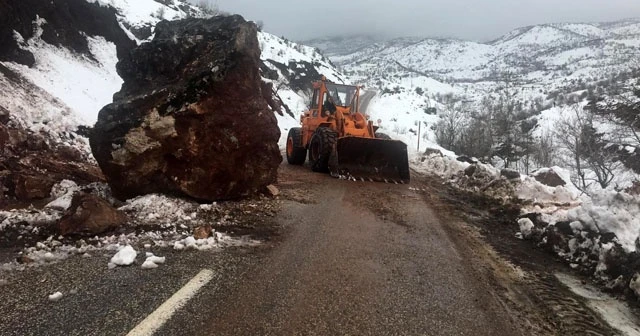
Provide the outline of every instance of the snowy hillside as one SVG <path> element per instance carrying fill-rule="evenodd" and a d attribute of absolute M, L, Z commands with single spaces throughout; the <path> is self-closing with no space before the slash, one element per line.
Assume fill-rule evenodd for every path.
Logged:
<path fill-rule="evenodd" d="M 98 112 L 101 108 L 112 101 L 113 94 L 119 90 L 122 82 L 116 70 L 119 48 L 129 48 L 149 37 L 153 26 L 162 18 L 172 19 L 205 15 L 201 10 L 180 1 L 165 1 L 161 3 L 153 0 L 89 0 L 88 2 L 107 8 L 115 8 L 119 27 L 134 42 L 129 45 L 117 45 L 99 34 L 91 36 L 79 31 L 86 41 L 88 48 L 87 52 L 79 52 L 63 42 L 58 45 L 47 42 L 42 36 L 49 28 L 57 35 L 60 27 L 50 25 L 46 18 L 34 13 L 32 37 L 26 38 L 14 30 L 14 37 L 20 48 L 33 54 L 34 63 L 30 66 L 14 61 L 0 61 L 0 67 L 7 69 L 0 74 L 0 80 L 6 83 L 0 97 L 0 105 L 12 113 L 13 118 L 36 131 L 40 131 L 43 127 L 54 132 L 73 129 L 79 125 L 92 125 L 96 120 Z M 45 93 L 42 100 L 22 94 L 25 84 Z M 42 106 L 35 113 L 33 109 L 16 109 L 15 105 Z M 110 27 L 101 27 L 111 35 Z M 81 29 L 76 27 L 63 27 L 68 30 Z M 52 16 L 52 20 L 58 21 L 58 17 Z M 17 77 L 21 80 L 10 80 Z"/>
<path fill-rule="evenodd" d="M 0 61 L 0 79 L 4 89 L 0 96 L 0 106 L 11 112 L 14 119 L 34 131 L 49 130 L 53 137 L 56 132 L 75 130 L 79 125 L 93 125 L 101 108 L 111 102 L 113 94 L 120 90 L 122 81 L 116 70 L 119 48 L 125 50 L 152 38 L 154 26 L 163 19 L 171 20 L 189 17 L 203 17 L 212 13 L 181 0 L 160 1 L 152 0 L 86 0 L 91 4 L 114 10 L 119 27 L 133 44 L 125 46 L 119 45 L 100 35 L 83 35 L 89 49 L 85 52 L 79 52 L 63 44 L 58 45 L 47 42 L 42 36 L 49 24 L 46 18 L 34 15 L 33 19 L 34 33 L 26 38 L 15 32 L 14 37 L 20 48 L 33 54 L 35 63 L 30 66 L 14 61 Z M 304 109 L 307 93 L 300 89 L 302 83 L 317 80 L 321 74 L 336 82 L 341 82 L 343 77 L 328 60 L 314 48 L 297 44 L 261 31 L 258 37 L 266 67 L 279 75 L 273 80 L 275 88 L 291 113 L 278 117 L 285 137 L 289 128 L 298 124 L 297 115 Z M 28 94 L 25 86 L 43 94 L 35 96 Z M 25 106 L 38 106 L 38 108 L 15 108 Z M 299 83 L 295 88 L 290 87 L 293 82 Z"/>
<path fill-rule="evenodd" d="M 417 122 L 423 122 L 422 130 L 426 130 L 426 140 L 435 141 L 434 128 L 441 115 L 455 106 L 466 105 L 466 111 L 480 111 L 483 99 L 490 97 L 494 100 L 501 96 L 508 95 L 517 102 L 528 116 L 544 115 L 540 120 L 548 119 L 549 114 L 569 113 L 573 104 L 580 103 L 590 97 L 628 88 L 631 72 L 639 66 L 637 56 L 640 52 L 640 20 L 626 20 L 621 22 L 590 24 L 547 24 L 517 29 L 489 43 L 482 43 L 450 39 L 429 39 L 403 38 L 379 42 L 372 38 L 318 39 L 306 42 L 322 48 L 329 46 L 326 53 L 342 71 L 355 81 L 364 83 L 379 93 L 369 108 L 373 119 L 381 119 L 383 128 L 417 145 Z M 538 134 L 549 131 L 538 129 Z M 371 41 L 368 46 L 363 41 Z"/>
<path fill-rule="evenodd" d="M 338 83 L 345 83 L 345 76 L 338 71 L 331 62 L 315 48 L 295 43 L 265 32 L 259 32 L 258 38 L 262 52 L 261 57 L 266 67 L 272 72 L 273 76 L 263 74 L 264 80 L 271 82 L 285 105 L 288 113 L 276 115 L 281 131 L 280 147 L 284 149 L 289 128 L 300 126 L 299 116 L 308 106 L 310 95 L 310 86 L 312 82 L 318 80 L 323 74 L 328 80 Z"/>

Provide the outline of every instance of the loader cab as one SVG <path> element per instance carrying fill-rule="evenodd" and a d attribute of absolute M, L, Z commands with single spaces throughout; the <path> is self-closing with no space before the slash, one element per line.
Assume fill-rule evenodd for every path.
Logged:
<path fill-rule="evenodd" d="M 342 112 L 350 114 L 358 112 L 359 98 L 359 86 L 354 86 L 331 83 L 322 80 L 322 81 L 314 83 L 314 89 L 309 109 L 310 113 L 309 117 L 316 118 L 320 117 L 325 118 L 329 117 L 332 113 L 332 108 L 328 106 L 328 102 L 338 108 L 340 108 Z"/>

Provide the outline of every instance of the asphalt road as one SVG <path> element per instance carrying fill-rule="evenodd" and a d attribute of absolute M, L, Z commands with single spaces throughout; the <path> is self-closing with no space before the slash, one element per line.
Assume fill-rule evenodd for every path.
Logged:
<path fill-rule="evenodd" d="M 165 324 L 157 331 L 156 335 L 524 335 L 523 319 L 516 317 L 500 298 L 507 285 L 487 275 L 490 265 L 483 255 L 472 251 L 466 234 L 450 230 L 454 224 L 438 213 L 440 206 L 412 188 L 421 184 L 418 176 L 411 185 L 398 185 L 344 181 L 313 173 L 308 168 L 283 165 L 280 173 L 281 211 L 272 224 L 280 232 L 258 247 L 231 248 L 211 252 L 155 250 L 156 255 L 167 256 L 167 263 L 152 271 L 139 268 L 141 256 L 136 266 L 108 270 L 107 265 L 111 252 L 97 253 L 91 258 L 76 257 L 55 264 L 1 275 L 8 282 L 0 286 L 0 335 L 125 335 L 203 269 L 213 270 L 214 277 Z M 46 296 L 56 291 L 66 293 L 60 301 L 50 303 Z"/>
<path fill-rule="evenodd" d="M 291 230 L 281 244 L 273 249 L 256 267 L 232 284 L 221 284 L 220 296 L 211 298 L 206 325 L 196 334 L 240 335 L 517 335 L 518 331 L 510 323 L 511 319 L 493 300 L 490 286 L 478 282 L 464 255 L 459 252 L 428 205 L 405 185 L 348 182 L 316 175 L 309 179 L 303 178 L 294 188 L 304 188 L 310 192 L 313 204 L 286 203 L 279 219 Z M 164 334 L 169 335 L 179 329 L 180 319 L 175 319 Z M 293 175 L 310 173 L 304 168 L 291 168 Z"/>

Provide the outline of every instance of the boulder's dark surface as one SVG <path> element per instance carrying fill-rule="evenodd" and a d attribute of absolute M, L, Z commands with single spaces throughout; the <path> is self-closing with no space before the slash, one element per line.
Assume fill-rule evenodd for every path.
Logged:
<path fill-rule="evenodd" d="M 260 51 L 255 24 L 246 22 L 240 15 L 207 19 L 190 19 L 172 22 L 162 21 L 157 25 L 153 41 L 141 45 L 118 63 L 118 72 L 125 81 L 121 91 L 114 96 L 114 103 L 103 108 L 90 138 L 92 150 L 116 197 L 123 199 L 138 195 L 157 192 L 184 195 L 202 200 L 217 200 L 238 198 L 263 189 L 276 181 L 278 166 L 282 159 L 277 142 L 281 134 L 274 115 L 273 90 L 262 82 L 260 74 Z"/>
<path fill-rule="evenodd" d="M 73 195 L 71 206 L 57 225 L 57 230 L 60 235 L 96 235 L 117 228 L 126 222 L 127 218 L 125 214 L 112 207 L 108 202 L 94 195 L 80 192 Z"/>

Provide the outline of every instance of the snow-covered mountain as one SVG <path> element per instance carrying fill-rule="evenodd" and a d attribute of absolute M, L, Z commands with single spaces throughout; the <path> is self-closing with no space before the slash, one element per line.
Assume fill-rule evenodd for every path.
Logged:
<path fill-rule="evenodd" d="M 364 84 L 378 92 L 368 111 L 374 119 L 379 119 L 383 128 L 409 143 L 413 148 L 418 147 L 417 125 L 421 124 L 428 140 L 434 141 L 434 128 L 443 113 L 463 103 L 467 111 L 481 111 L 483 101 L 497 101 L 499 97 L 508 96 L 519 104 L 527 118 L 534 117 L 542 127 L 536 129 L 538 135 L 548 132 L 559 116 L 570 112 L 574 104 L 585 104 L 587 99 L 630 90 L 639 65 L 640 43 L 640 19 L 631 19 L 617 22 L 585 24 L 546 24 L 519 28 L 493 41 L 485 43 L 452 39 L 402 38 L 381 41 L 368 37 L 358 37 L 317 39 L 304 42 L 325 49 L 328 57 L 352 80 Z"/>

